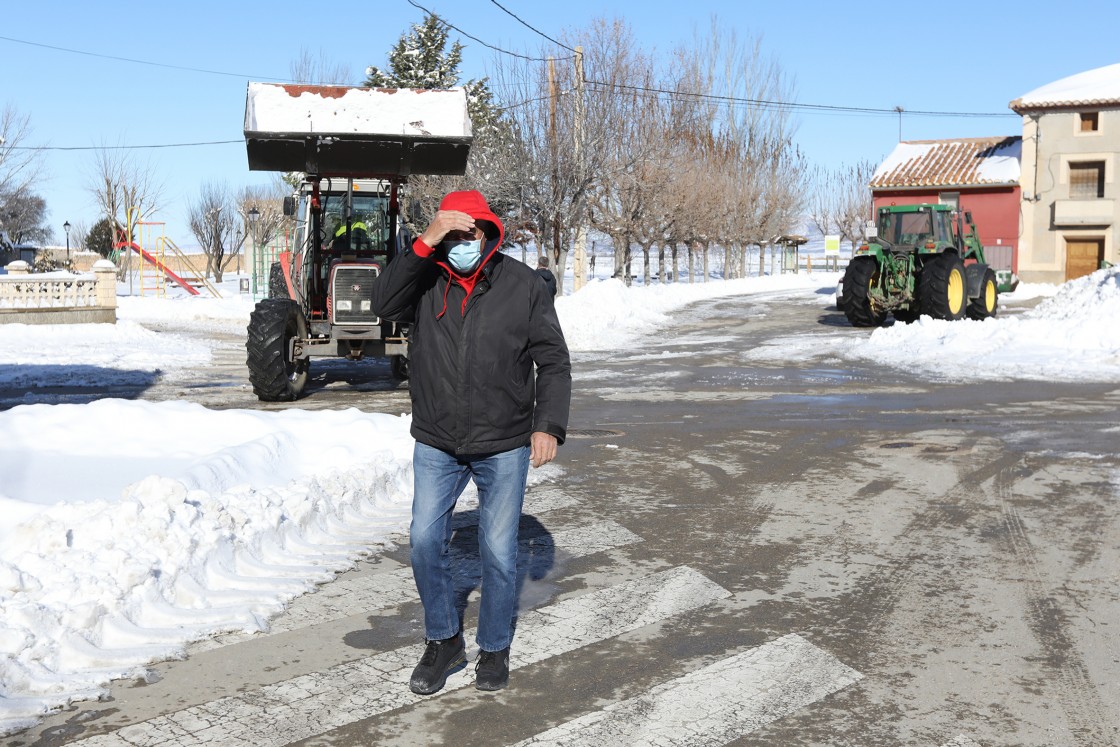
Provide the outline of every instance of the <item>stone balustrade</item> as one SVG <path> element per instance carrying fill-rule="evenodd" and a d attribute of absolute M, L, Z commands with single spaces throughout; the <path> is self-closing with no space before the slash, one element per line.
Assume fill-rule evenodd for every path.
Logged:
<path fill-rule="evenodd" d="M 7 275 L 0 275 L 0 323 L 48 324 L 83 323 L 116 323 L 116 266 L 108 260 L 101 260 L 95 263 L 90 274 L 76 274 L 61 272 L 31 274 L 28 262 L 16 261 L 6 266 Z"/>

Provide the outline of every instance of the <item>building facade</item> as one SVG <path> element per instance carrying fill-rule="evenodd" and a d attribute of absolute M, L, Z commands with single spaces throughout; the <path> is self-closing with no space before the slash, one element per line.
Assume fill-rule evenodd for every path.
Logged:
<path fill-rule="evenodd" d="M 1120 264 L 1120 106 L 1120 63 L 1071 76 L 1042 87 L 1010 102 L 1009 107 L 1023 117 L 1021 192 L 1022 225 L 1019 246 L 1019 274 L 1024 281 L 1058 283 L 1089 274 L 1108 263 Z"/>
<path fill-rule="evenodd" d="M 900 142 L 877 169 L 870 182 L 875 211 L 882 206 L 917 204 L 948 204 L 972 214 L 988 262 L 994 269 L 1018 272 L 1018 259 L 1021 138 L 1013 136 Z"/>

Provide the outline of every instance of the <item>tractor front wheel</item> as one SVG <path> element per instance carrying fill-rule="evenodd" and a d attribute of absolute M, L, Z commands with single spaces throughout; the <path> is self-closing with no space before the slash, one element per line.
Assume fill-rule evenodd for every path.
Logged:
<path fill-rule="evenodd" d="M 966 314 L 967 296 L 967 288 L 964 264 L 956 254 L 945 253 L 932 258 L 924 264 L 918 277 L 918 295 L 921 314 L 928 315 L 936 319 L 953 320 L 961 319 Z"/>
<path fill-rule="evenodd" d="M 845 272 L 843 288 L 843 310 L 852 326 L 859 327 L 882 326 L 888 313 L 879 307 L 871 295 L 871 289 L 879 277 L 878 261 L 871 257 L 857 257 L 850 262 Z"/>
<path fill-rule="evenodd" d="M 969 302 L 967 314 L 970 319 L 981 320 L 997 315 L 997 302 L 998 292 L 996 275 L 992 269 L 986 269 L 981 284 L 979 296 Z"/>
<path fill-rule="evenodd" d="M 308 358 L 293 360 L 291 341 L 296 338 L 306 339 L 308 335 L 307 322 L 299 306 L 290 300 L 267 299 L 259 302 L 250 316 L 246 348 L 249 377 L 254 392 L 261 401 L 293 401 L 301 396 L 309 378 L 309 362 Z"/>

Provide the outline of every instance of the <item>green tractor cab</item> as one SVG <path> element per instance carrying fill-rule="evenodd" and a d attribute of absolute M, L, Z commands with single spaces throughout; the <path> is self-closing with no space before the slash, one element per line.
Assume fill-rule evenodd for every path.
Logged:
<path fill-rule="evenodd" d="M 857 249 L 844 274 L 842 292 L 838 297 L 838 304 L 852 325 L 858 327 L 881 326 L 889 315 L 902 322 L 910 322 L 925 314 L 936 319 L 954 320 L 966 317 L 981 320 L 996 315 L 999 287 L 996 272 L 987 265 L 971 214 L 958 212 L 946 205 L 921 204 L 883 207 L 878 210 L 876 225 L 871 237 Z"/>

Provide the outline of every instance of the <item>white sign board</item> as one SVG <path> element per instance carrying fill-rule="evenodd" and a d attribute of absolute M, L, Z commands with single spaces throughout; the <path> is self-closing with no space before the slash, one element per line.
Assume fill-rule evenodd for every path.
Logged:
<path fill-rule="evenodd" d="M 824 238 L 824 256 L 839 256 L 840 254 L 841 237 L 838 235 L 826 235 Z"/>

